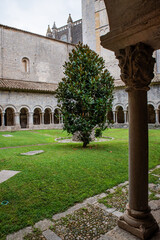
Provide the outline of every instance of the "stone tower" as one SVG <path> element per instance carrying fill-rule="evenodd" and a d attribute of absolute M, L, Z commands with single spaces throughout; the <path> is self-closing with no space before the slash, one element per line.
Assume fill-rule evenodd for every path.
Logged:
<path fill-rule="evenodd" d="M 83 39 L 83 43 L 89 45 L 91 49 L 96 51 L 96 44 L 95 27 L 95 3 L 94 5 L 95 0 L 82 0 L 82 25 Z"/>

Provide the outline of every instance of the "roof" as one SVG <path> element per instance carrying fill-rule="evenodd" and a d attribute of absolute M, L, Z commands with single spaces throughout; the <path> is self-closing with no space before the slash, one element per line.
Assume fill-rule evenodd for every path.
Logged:
<path fill-rule="evenodd" d="M 52 38 L 42 35 L 35 33 L 34 33 L 24 30 L 13 27 L 12 27 L 5 25 L 0 24 L 0 28 L 11 30 L 21 32 L 23 33 L 32 35 L 37 37 L 44 38 L 48 40 L 60 42 L 61 43 L 75 46 L 75 44 L 66 42 L 56 39 Z"/>
<path fill-rule="evenodd" d="M 40 82 L 36 82 L 20 80 L 4 79 L 0 79 L 0 90 L 10 90 L 15 91 L 32 92 L 37 92 L 50 93 L 54 93 L 58 86 L 58 84 L 52 83 Z"/>

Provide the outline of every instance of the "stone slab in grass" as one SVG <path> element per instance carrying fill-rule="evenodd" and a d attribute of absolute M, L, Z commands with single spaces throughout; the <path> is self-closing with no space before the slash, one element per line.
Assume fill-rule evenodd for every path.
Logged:
<path fill-rule="evenodd" d="M 1 135 L 4 137 L 13 137 L 13 135 Z"/>
<path fill-rule="evenodd" d="M 47 230 L 43 232 L 43 236 L 48 240 L 63 240 L 61 238 L 57 236 L 54 232 L 50 230 Z"/>
<path fill-rule="evenodd" d="M 21 171 L 4 170 L 3 170 L 1 171 L 0 172 L 0 183 L 1 183 L 7 180 L 15 175 Z"/>
<path fill-rule="evenodd" d="M 47 219 L 45 219 L 42 221 L 37 222 L 34 226 L 34 228 L 37 228 L 41 230 L 41 231 L 45 231 L 46 230 L 51 226 L 53 225 L 53 222 Z"/>
<path fill-rule="evenodd" d="M 6 240 L 23 240 L 25 235 L 30 234 L 28 233 L 32 233 L 33 229 L 32 227 L 27 227 L 15 233 L 11 234 L 7 236 Z"/>
<path fill-rule="evenodd" d="M 25 155 L 30 156 L 36 155 L 44 152 L 43 150 L 37 150 L 33 151 L 30 151 L 25 153 L 21 153 L 21 155 Z"/>

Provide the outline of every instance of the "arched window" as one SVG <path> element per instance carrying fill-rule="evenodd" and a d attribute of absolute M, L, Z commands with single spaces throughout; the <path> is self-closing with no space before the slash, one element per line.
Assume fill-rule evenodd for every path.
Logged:
<path fill-rule="evenodd" d="M 149 104 L 148 107 L 148 123 L 153 124 L 155 123 L 155 110 L 153 105 Z"/>
<path fill-rule="evenodd" d="M 113 113 L 111 109 L 107 114 L 107 119 L 111 122 L 113 122 Z"/>
<path fill-rule="evenodd" d="M 54 114 L 54 124 L 60 124 L 60 114 L 59 109 L 55 109 Z"/>
<path fill-rule="evenodd" d="M 33 119 L 33 124 L 36 125 L 40 125 L 41 123 L 41 113 L 42 115 L 41 109 L 37 108 L 34 110 Z"/>
<path fill-rule="evenodd" d="M 20 122 L 21 128 L 27 128 L 28 124 L 27 116 L 28 114 L 28 110 L 26 108 L 22 108 L 20 112 Z"/>
<path fill-rule="evenodd" d="M 29 71 L 29 59 L 25 57 L 22 59 L 22 62 L 23 72 L 28 73 Z"/>
<path fill-rule="evenodd" d="M 48 108 L 46 108 L 44 114 L 44 124 L 50 124 L 52 120 L 51 117 L 51 110 Z"/>
<path fill-rule="evenodd" d="M 5 111 L 5 126 L 14 126 L 14 110 L 13 109 L 9 107 L 9 109 L 8 107 Z"/>
<path fill-rule="evenodd" d="M 124 112 L 122 107 L 120 106 L 118 106 L 117 109 L 117 122 L 120 123 L 124 123 Z"/>

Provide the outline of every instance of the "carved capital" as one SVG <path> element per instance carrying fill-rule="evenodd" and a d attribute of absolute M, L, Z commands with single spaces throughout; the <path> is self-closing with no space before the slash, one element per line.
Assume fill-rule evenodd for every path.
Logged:
<path fill-rule="evenodd" d="M 121 49 L 115 53 L 116 57 L 119 61 L 119 66 L 121 70 L 121 78 L 122 80 L 125 84 L 127 88 L 126 90 L 149 90 L 148 86 L 151 82 L 154 76 L 154 72 L 153 74 L 155 60 L 152 56 L 154 50 L 149 46 L 143 43 L 138 43 L 135 45 L 126 47 L 125 49 Z"/>

